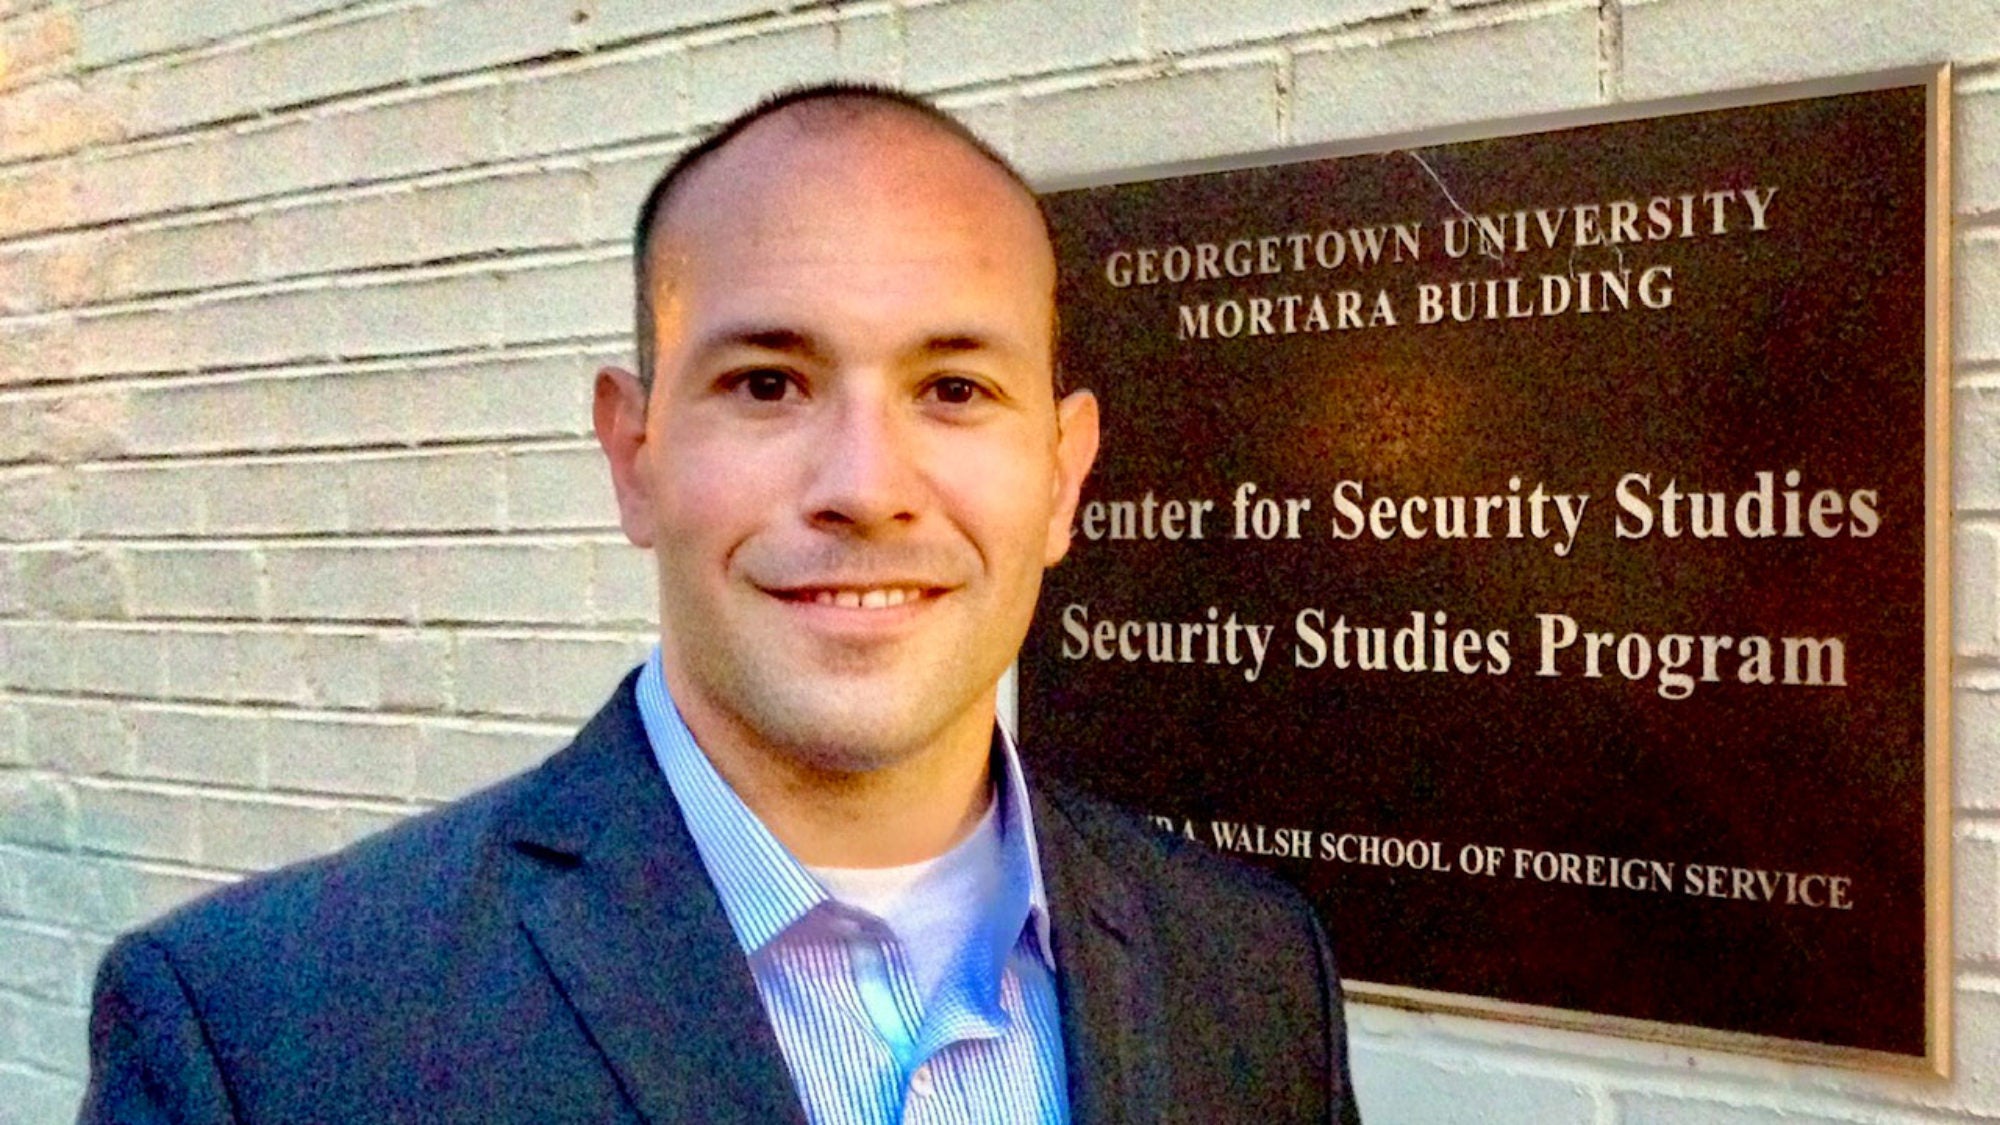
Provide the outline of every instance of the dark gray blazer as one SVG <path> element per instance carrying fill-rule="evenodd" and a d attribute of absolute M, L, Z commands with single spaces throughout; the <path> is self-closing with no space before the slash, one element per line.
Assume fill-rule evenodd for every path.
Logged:
<path fill-rule="evenodd" d="M 85 1122 L 704 1122 L 764 1125 L 805 1120 L 750 973 L 646 740 L 628 680 L 570 746 L 530 772 L 328 857 L 228 888 L 121 939 L 106 956 L 96 984 Z M 1073 1117 L 1076 1122 L 1354 1122 L 1339 988 L 1326 942 L 1302 899 L 1277 883 L 1081 797 L 1038 790 L 1033 808 L 1051 906 Z"/>

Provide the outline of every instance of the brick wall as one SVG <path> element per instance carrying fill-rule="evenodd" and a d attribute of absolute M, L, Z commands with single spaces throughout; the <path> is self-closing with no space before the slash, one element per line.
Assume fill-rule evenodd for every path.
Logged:
<path fill-rule="evenodd" d="M 2000 5 L 1993 0 L 987 0 L 794 5 L 740 0 L 0 0 L 0 1108 L 25 1123 L 68 1119 L 81 1089 L 88 982 L 110 936 L 224 880 L 324 850 L 538 759 L 565 736 L 645 644 L 653 605 L 645 559 L 623 544 L 586 428 L 590 372 L 627 351 L 626 224 L 651 174 L 694 133 L 779 83 L 836 74 L 898 81 L 940 96 L 1038 178 L 1946 59 L 1957 62 L 1956 983 L 1958 1077 L 1949 1083 L 1874 1077 L 1568 1033 L 1357 1006 L 1353 1013 L 1359 1095 L 1371 1122 L 1613 1124 L 2000 1120 L 2000 234 Z"/>

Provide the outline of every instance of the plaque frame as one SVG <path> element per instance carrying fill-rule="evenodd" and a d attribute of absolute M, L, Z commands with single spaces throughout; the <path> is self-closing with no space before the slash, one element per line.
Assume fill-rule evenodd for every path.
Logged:
<path fill-rule="evenodd" d="M 1344 157 L 1381 154 L 1707 111 L 1738 109 L 1838 95 L 1922 86 L 1926 98 L 1924 298 L 1924 763 L 1924 1053 L 1915 1055 L 1539 1005 L 1355 979 L 1343 981 L 1349 999 L 1387 1007 L 1464 1016 L 1907 1077 L 1950 1078 L 1953 1056 L 1951 717 L 1952 713 L 1951 500 L 1951 143 L 1952 65 L 1940 63 L 1469 123 L 1386 135 L 1123 168 L 1036 181 L 1035 188 L 1045 194 Z M 1003 688 L 1003 710 L 1013 716 L 1019 664 Z"/>

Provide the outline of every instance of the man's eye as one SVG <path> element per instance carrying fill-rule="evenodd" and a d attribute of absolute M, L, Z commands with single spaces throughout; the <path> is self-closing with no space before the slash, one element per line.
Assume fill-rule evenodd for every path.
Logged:
<path fill-rule="evenodd" d="M 762 402 L 778 402 L 787 397 L 793 387 L 793 380 L 786 372 L 774 369 L 759 369 L 743 373 L 736 378 L 735 386 L 755 400 Z"/>
<path fill-rule="evenodd" d="M 972 380 L 964 377 L 947 376 L 932 383 L 930 389 L 931 396 L 940 403 L 951 405 L 963 405 L 975 401 L 982 392 L 978 384 Z"/>

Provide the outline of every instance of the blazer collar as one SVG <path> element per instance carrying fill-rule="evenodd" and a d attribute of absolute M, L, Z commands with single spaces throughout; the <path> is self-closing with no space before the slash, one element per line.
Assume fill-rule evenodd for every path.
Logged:
<path fill-rule="evenodd" d="M 1049 898 L 1073 1123 L 1162 1121 L 1167 1107 L 1163 1101 L 1169 1083 L 1164 1042 L 1166 1018 L 1163 970 L 1155 921 L 1137 887 L 1106 860 L 1090 829 L 1099 813 L 1061 792 L 1031 785 Z"/>
<path fill-rule="evenodd" d="M 517 861 L 511 890 L 521 924 L 582 1025 L 606 1058 L 633 1105 L 648 1121 L 807 1125 L 791 1079 L 740 946 L 647 742 L 629 676 L 573 742 L 532 774 L 517 799 L 502 811 L 499 826 Z M 1162 1120 L 1166 1106 L 1165 998 L 1155 921 L 1133 883 L 1106 861 L 1089 828 L 1097 814 L 1080 802 L 1031 782 L 1029 788 L 1051 920 L 1071 1107 L 1075 1125 Z"/>
<path fill-rule="evenodd" d="M 629 676 L 569 747 L 543 764 L 500 825 L 518 861 L 513 893 L 521 923 L 577 1017 L 604 1055 L 633 1104 L 646 1120 L 806 1124 L 748 967 L 646 741 Z"/>

